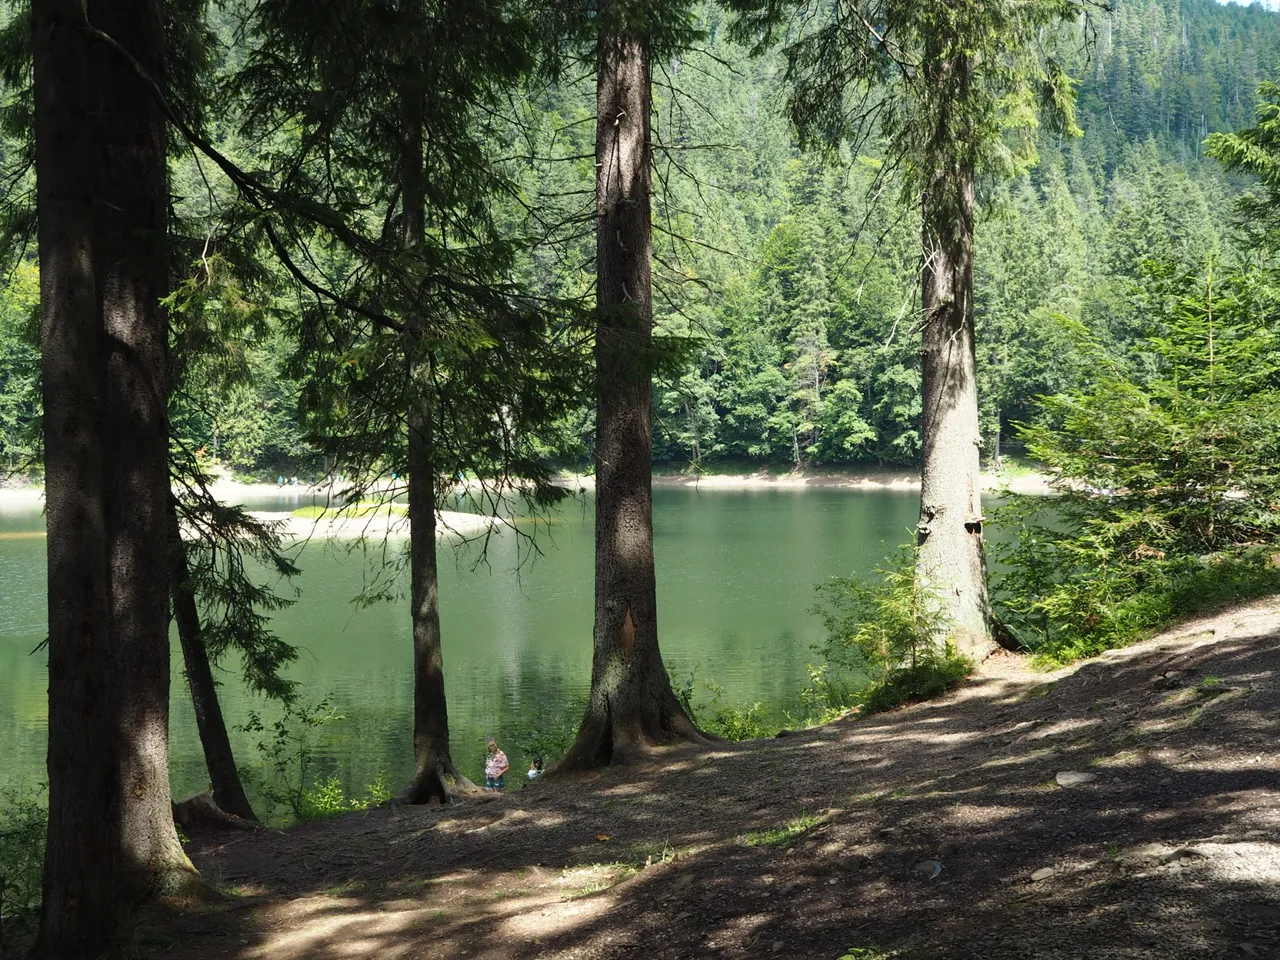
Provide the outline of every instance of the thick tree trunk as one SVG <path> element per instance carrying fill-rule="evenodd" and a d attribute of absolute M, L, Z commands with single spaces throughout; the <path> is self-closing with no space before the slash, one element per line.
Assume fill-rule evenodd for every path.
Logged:
<path fill-rule="evenodd" d="M 406 348 L 410 356 L 408 402 L 408 512 L 410 528 L 411 606 L 414 666 L 414 774 L 395 802 L 413 804 L 435 801 L 445 803 L 459 791 L 474 791 L 476 786 L 458 772 L 451 758 L 439 612 L 435 489 L 436 475 L 433 447 L 430 370 L 418 338 L 419 324 L 410 320 Z M 425 191 L 422 103 L 425 83 L 421 64 L 408 64 L 401 96 L 401 156 L 402 240 L 406 251 L 417 249 L 425 240 Z M 406 4 L 411 19 L 418 15 Z"/>
<path fill-rule="evenodd" d="M 164 247 L 167 204 L 164 119 L 144 86 L 119 54 L 88 38 L 84 18 L 114 37 L 156 76 L 161 76 L 163 42 L 160 0 L 37 0 L 33 3 L 39 232 L 41 266 L 49 584 L 49 755 L 50 813 L 38 955 L 49 957 L 97 957 L 112 948 L 132 907 L 146 894 L 195 876 L 177 840 L 169 794 L 167 750 L 169 663 L 166 563 L 168 491 L 165 361 L 167 331 L 158 305 L 165 278 Z"/>
<path fill-rule="evenodd" d="M 97 171 L 90 161 L 100 149 L 94 138 L 94 83 L 88 67 L 88 41 L 67 25 L 82 15 L 79 0 L 33 0 L 36 152 L 38 202 L 48 575 L 49 683 L 48 738 L 49 816 L 38 955 L 57 958 L 98 956 L 112 943 L 121 906 L 113 879 L 120 852 L 118 821 L 123 799 L 118 791 L 115 727 L 117 690 L 112 680 L 106 523 L 103 514 L 103 412 L 98 388 L 101 360 L 92 217 Z"/>
<path fill-rule="evenodd" d="M 104 128 L 103 173 L 97 200 L 98 286 L 104 342 L 102 393 L 105 406 L 104 497 L 109 556 L 112 649 L 117 688 L 123 693 L 118 721 L 120 791 L 129 797 L 121 812 L 122 848 L 119 883 L 135 895 L 183 888 L 196 876 L 178 841 L 171 806 L 168 751 L 170 668 L 168 581 L 169 488 L 167 402 L 167 321 L 159 302 L 167 286 L 166 242 L 168 199 L 166 124 L 160 105 L 118 52 L 96 42 L 91 51 Z M 89 0 L 89 21 L 122 45 L 153 78 L 163 78 L 163 0 Z"/>
<path fill-rule="evenodd" d="M 171 499 L 169 525 L 169 582 L 174 622 L 177 626 L 194 713 L 212 788 L 212 800 L 223 811 L 249 821 L 258 822 L 243 789 L 222 714 L 195 597 L 189 583 L 190 573 L 185 545 L 182 540 L 176 507 Z"/>
<path fill-rule="evenodd" d="M 947 636 L 961 653 L 982 660 L 996 648 L 991 636 L 980 485 L 980 443 L 973 310 L 974 183 L 971 170 L 960 169 L 938 173 L 925 196 L 923 215 L 924 269 L 922 283 L 923 320 L 923 455 L 921 511 L 918 532 L 917 579 L 922 588 L 936 597 L 949 624 Z"/>
<path fill-rule="evenodd" d="M 633 5 L 615 0 L 602 4 L 597 87 L 597 389 L 595 611 L 592 683 L 588 706 L 574 746 L 558 766 L 560 770 L 598 766 L 624 760 L 628 753 L 676 740 L 704 740 L 673 693 L 659 649 L 652 528 L 651 452 L 651 369 L 652 359 L 650 154 L 650 50 L 642 32 L 625 24 Z"/>

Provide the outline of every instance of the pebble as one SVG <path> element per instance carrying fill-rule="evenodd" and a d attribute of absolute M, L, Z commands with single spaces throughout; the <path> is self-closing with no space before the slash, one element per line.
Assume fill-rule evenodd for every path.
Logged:
<path fill-rule="evenodd" d="M 1033 872 L 1030 876 L 1031 882 L 1040 882 L 1048 879 L 1056 874 L 1056 869 L 1052 867 L 1043 867 Z"/>
<path fill-rule="evenodd" d="M 774 941 L 771 949 L 773 953 L 778 953 L 782 951 L 785 947 L 785 941 Z"/>
<path fill-rule="evenodd" d="M 935 860 L 924 860 L 917 862 L 912 869 L 926 880 L 931 880 L 939 876 L 943 869 L 942 863 Z"/>
<path fill-rule="evenodd" d="M 1097 779 L 1097 774 L 1084 772 L 1066 771 L 1056 773 L 1055 780 L 1057 784 L 1064 787 L 1068 787 L 1080 785 L 1091 782 Z"/>
<path fill-rule="evenodd" d="M 1208 854 L 1204 851 L 1193 847 L 1185 847 L 1176 849 L 1161 856 L 1162 862 L 1168 863 L 1195 858 L 1207 858 Z"/>
<path fill-rule="evenodd" d="M 939 857 L 946 857 L 951 856 L 958 852 L 958 845 L 952 842 L 944 842 L 937 848 L 937 853 Z"/>

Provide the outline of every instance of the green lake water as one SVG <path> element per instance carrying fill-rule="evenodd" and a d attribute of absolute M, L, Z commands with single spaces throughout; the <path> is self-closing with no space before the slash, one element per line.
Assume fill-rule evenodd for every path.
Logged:
<path fill-rule="evenodd" d="M 776 713 L 794 705 L 823 626 L 812 613 L 814 585 L 832 575 L 873 571 L 896 545 L 906 541 L 917 519 L 918 493 L 892 490 L 710 491 L 658 488 L 654 512 L 660 643 L 672 673 L 722 685 L 726 703 L 760 702 Z M 521 723 L 560 710 L 589 687 L 592 612 L 592 518 L 590 504 L 573 503 L 537 535 L 541 556 L 519 564 L 521 541 L 508 531 L 490 542 L 488 569 L 472 570 L 473 553 L 441 548 L 441 609 L 447 694 L 455 760 L 474 778 L 481 772 L 485 736 L 503 737 Z M 351 602 L 365 577 L 362 560 L 334 545 L 313 541 L 300 554 L 299 602 L 274 616 L 275 630 L 302 652 L 291 672 L 309 702 L 328 695 L 346 719 L 326 726 L 316 738 L 318 773 L 337 776 L 355 793 L 383 772 L 394 787 L 412 770 L 411 649 L 407 602 L 357 609 Z M 46 734 L 46 668 L 43 654 L 31 654 L 46 632 L 45 553 L 42 516 L 35 510 L 0 512 L 0 789 L 33 787 L 43 781 Z M 171 755 L 174 794 L 182 797 L 208 786 L 175 640 Z M 243 723 L 252 708 L 274 717 L 272 707 L 243 693 L 233 662 L 222 674 L 221 694 L 229 726 Z M 255 760 L 249 736 L 232 728 L 232 743 L 242 764 Z M 300 500 L 288 497 L 250 503 L 253 509 L 292 510 Z M 513 770 L 524 770 L 529 758 L 510 748 Z"/>

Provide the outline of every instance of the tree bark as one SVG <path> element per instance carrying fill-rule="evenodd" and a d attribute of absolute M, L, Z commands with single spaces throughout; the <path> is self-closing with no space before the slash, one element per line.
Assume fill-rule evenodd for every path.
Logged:
<path fill-rule="evenodd" d="M 595 354 L 597 385 L 595 609 L 592 681 L 589 701 L 575 744 L 557 766 L 561 770 L 595 767 L 625 760 L 629 754 L 676 740 L 704 741 L 673 693 L 659 649 L 652 525 L 651 455 L 651 390 L 652 344 L 651 263 L 650 49 L 647 38 L 635 22 L 640 4 L 621 0 L 601 3 L 597 95 L 597 307 Z"/>
<path fill-rule="evenodd" d="M 259 822 L 245 794 L 235 761 L 222 713 L 194 594 L 189 584 L 190 574 L 186 547 L 182 540 L 176 506 L 171 498 L 169 525 L 169 579 L 173 616 L 177 626 L 194 713 L 212 788 L 212 800 L 222 811 L 252 822 Z"/>
<path fill-rule="evenodd" d="M 97 171 L 89 159 L 95 157 L 93 81 L 88 66 L 88 41 L 66 25 L 81 16 L 79 0 L 33 0 L 35 125 L 39 239 L 48 580 L 48 747 L 49 815 L 37 955 L 58 958 L 98 956 L 112 943 L 120 905 L 113 879 L 119 855 L 119 811 L 124 800 L 118 792 L 115 728 L 116 690 L 111 678 L 106 526 L 103 511 L 103 413 L 98 387 L 101 363 L 92 220 Z"/>
<path fill-rule="evenodd" d="M 410 528 L 410 566 L 414 672 L 414 775 L 395 800 L 399 803 L 416 804 L 433 802 L 447 803 L 452 796 L 478 788 L 457 770 L 452 760 L 444 679 L 438 593 L 435 478 L 431 449 L 431 410 L 425 399 L 417 399 L 408 417 L 408 512 Z M 421 370 L 414 374 L 423 393 L 428 388 Z"/>
<path fill-rule="evenodd" d="M 395 801 L 412 805 L 435 801 L 444 804 L 461 790 L 476 790 L 475 785 L 459 773 L 451 758 L 439 612 L 436 520 L 436 472 L 433 445 L 430 369 L 420 338 L 421 324 L 412 318 L 407 324 L 406 351 L 409 357 L 409 378 L 407 423 L 411 598 L 414 671 L 414 737 L 415 773 Z M 425 241 L 425 183 L 423 146 L 425 77 L 421 63 L 406 64 L 404 86 L 401 92 L 401 148 L 400 167 L 403 246 L 410 253 Z M 421 26 L 410 0 L 408 30 Z"/>
<path fill-rule="evenodd" d="M 195 874 L 178 841 L 172 815 L 168 753 L 170 670 L 169 617 L 167 590 L 169 517 L 167 319 L 159 303 L 167 288 L 166 244 L 168 199 L 166 123 L 160 104 L 117 51 L 97 42 L 90 48 L 104 132 L 96 224 L 98 235 L 98 287 L 104 348 L 102 393 L 105 409 L 104 504 L 109 553 L 111 647 L 117 688 L 122 692 L 118 722 L 120 791 L 128 798 L 121 812 L 122 848 L 119 883 L 135 896 L 185 887 Z M 163 0 L 89 0 L 89 21 L 124 47 L 152 77 L 162 81 L 164 70 Z"/>
<path fill-rule="evenodd" d="M 163 42 L 161 0 L 37 0 L 33 3 L 37 157 L 49 585 L 49 829 L 38 954 L 47 957 L 96 957 L 112 948 L 132 907 L 154 889 L 169 889 L 196 876 L 177 840 L 169 794 L 167 745 L 169 674 L 168 611 L 165 593 L 168 491 L 166 397 L 167 329 L 158 303 L 164 286 L 167 197 L 164 119 L 149 92 L 120 54 L 89 38 L 86 20 L 113 37 L 156 77 L 162 76 Z"/>
<path fill-rule="evenodd" d="M 960 164 L 937 172 L 923 196 L 923 269 L 922 429 L 923 451 L 921 510 L 918 531 L 917 581 L 925 592 L 937 598 L 948 627 L 947 636 L 961 653 L 981 660 L 996 649 L 991 633 L 980 486 L 980 441 L 973 308 L 974 183 L 973 170 Z M 972 69 L 964 57 L 936 69 L 963 73 Z"/>

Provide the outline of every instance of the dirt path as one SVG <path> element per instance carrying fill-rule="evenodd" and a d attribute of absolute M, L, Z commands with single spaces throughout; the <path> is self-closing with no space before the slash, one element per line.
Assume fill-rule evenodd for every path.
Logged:
<path fill-rule="evenodd" d="M 228 907 L 180 915 L 154 914 L 143 938 L 171 957 L 300 960 L 327 958 L 838 958 L 855 946 L 857 958 L 1196 958 L 1280 957 L 1280 601 L 1271 600 L 1191 624 L 1149 642 L 1055 674 L 1033 674 L 1019 658 L 1001 657 L 952 697 L 886 715 L 702 753 L 673 752 L 648 769 L 616 770 L 445 809 L 378 811 L 280 833 L 197 837 L 189 849 L 202 872 L 237 892 Z"/>

